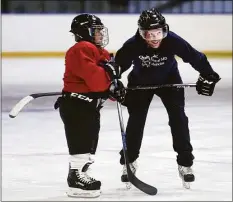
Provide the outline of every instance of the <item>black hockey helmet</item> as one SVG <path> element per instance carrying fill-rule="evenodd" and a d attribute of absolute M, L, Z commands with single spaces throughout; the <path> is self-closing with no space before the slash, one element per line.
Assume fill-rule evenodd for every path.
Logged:
<path fill-rule="evenodd" d="M 109 39 L 108 34 L 108 29 L 104 26 L 99 17 L 96 16 L 91 14 L 80 14 L 74 18 L 71 24 L 71 28 L 70 32 L 74 34 L 75 35 L 75 39 L 77 42 L 82 41 L 88 41 L 98 46 L 105 47 L 108 43 Z M 102 37 L 102 39 L 98 42 L 95 41 L 95 35 L 97 31 Z"/>
<path fill-rule="evenodd" d="M 164 39 L 167 35 L 169 30 L 169 28 L 168 24 L 167 24 L 164 16 L 160 13 L 158 9 L 154 8 L 151 9 L 142 11 L 142 12 L 140 15 L 138 22 L 139 33 L 142 35 L 142 31 L 146 31 L 154 29 L 162 28 L 163 29 L 163 33 L 164 37 L 163 37 Z"/>

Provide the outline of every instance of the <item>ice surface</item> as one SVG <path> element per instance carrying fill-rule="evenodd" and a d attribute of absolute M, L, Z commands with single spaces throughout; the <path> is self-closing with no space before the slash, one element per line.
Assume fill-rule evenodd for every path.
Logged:
<path fill-rule="evenodd" d="M 91 167 L 96 178 L 102 180 L 102 196 L 93 200 L 154 201 L 195 201 L 204 200 L 209 201 L 222 200 L 232 200 L 232 64 L 232 60 L 217 60 L 211 59 L 212 67 L 221 75 L 222 79 L 217 86 L 214 96 L 208 97 L 197 95 L 194 88 L 186 89 L 186 112 L 189 118 L 191 137 L 194 150 L 195 159 L 193 168 L 197 179 L 191 186 L 191 190 L 185 190 L 178 175 L 176 160 L 176 154 L 173 150 L 167 115 L 158 97 L 154 97 L 148 116 L 144 133 L 144 137 L 139 162 L 138 178 L 158 188 L 158 194 L 154 196 L 149 196 L 134 188 L 127 190 L 120 180 L 122 168 L 119 164 L 119 151 L 122 146 L 116 103 L 108 102 L 102 112 L 100 137 L 95 164 Z M 4 59 L 2 63 L 3 67 L 2 122 L 2 200 L 59 201 L 82 201 L 91 199 L 84 199 L 68 198 L 65 193 L 67 187 L 66 180 L 68 168 L 68 152 L 63 127 L 58 111 L 53 110 L 53 104 L 57 97 L 38 99 L 29 104 L 15 119 L 10 119 L 8 113 L 15 103 L 28 94 L 39 92 L 61 91 L 64 60 L 58 59 L 45 59 L 37 60 Z M 192 67 L 179 61 L 184 82 L 195 82 L 198 74 Z M 125 126 L 128 117 L 126 109 L 123 107 Z"/>

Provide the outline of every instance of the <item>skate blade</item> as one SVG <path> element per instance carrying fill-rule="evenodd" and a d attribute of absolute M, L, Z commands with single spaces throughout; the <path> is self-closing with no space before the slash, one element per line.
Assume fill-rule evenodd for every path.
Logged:
<path fill-rule="evenodd" d="M 132 184 L 129 182 L 125 182 L 126 189 L 128 189 L 128 190 L 132 188 Z"/>
<path fill-rule="evenodd" d="M 188 182 L 184 182 L 186 181 L 182 180 L 183 187 L 186 189 L 190 189 L 190 183 Z"/>
<path fill-rule="evenodd" d="M 101 192 L 100 190 L 85 190 L 74 188 L 69 188 L 67 192 L 66 193 L 69 197 L 82 198 L 95 198 L 100 196 Z"/>
<path fill-rule="evenodd" d="M 183 187 L 186 189 L 190 189 L 190 182 L 188 182 L 184 181 L 184 179 L 182 175 L 180 173 L 179 175 L 182 181 Z"/>

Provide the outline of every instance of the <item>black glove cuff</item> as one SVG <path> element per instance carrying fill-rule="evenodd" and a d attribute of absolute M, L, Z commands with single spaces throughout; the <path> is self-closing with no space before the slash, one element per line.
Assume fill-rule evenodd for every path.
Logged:
<path fill-rule="evenodd" d="M 208 74 L 200 74 L 200 78 L 199 76 L 200 80 L 202 79 L 212 82 L 216 83 L 221 79 L 219 75 L 215 72 Z"/>

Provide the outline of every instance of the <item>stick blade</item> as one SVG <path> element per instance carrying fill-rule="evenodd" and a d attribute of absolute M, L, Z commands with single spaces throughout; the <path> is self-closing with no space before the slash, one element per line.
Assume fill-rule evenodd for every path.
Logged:
<path fill-rule="evenodd" d="M 23 107 L 29 103 L 30 101 L 34 99 L 33 97 L 29 95 L 30 96 L 27 96 L 20 100 L 12 109 L 9 114 L 10 119 L 11 118 L 15 118 L 18 114 L 23 108 Z"/>
<path fill-rule="evenodd" d="M 132 173 L 129 165 L 127 165 L 127 168 L 128 178 L 131 183 L 140 190 L 149 195 L 156 195 L 158 191 L 157 188 L 154 187 L 150 185 L 143 182 L 139 179 Z"/>

